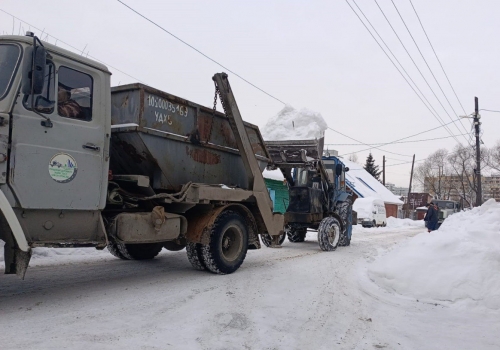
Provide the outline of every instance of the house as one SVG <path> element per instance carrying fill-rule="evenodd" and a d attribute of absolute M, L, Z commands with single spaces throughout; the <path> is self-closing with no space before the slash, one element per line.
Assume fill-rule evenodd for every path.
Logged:
<path fill-rule="evenodd" d="M 348 188 L 352 192 L 355 199 L 359 197 L 363 198 L 370 197 L 376 197 L 382 199 L 385 205 L 386 211 L 386 216 L 388 217 L 392 216 L 396 218 L 401 216 L 401 213 L 403 202 L 381 183 L 365 170 L 362 165 L 342 158 L 342 161 L 349 170 L 346 174 L 346 184 Z"/>

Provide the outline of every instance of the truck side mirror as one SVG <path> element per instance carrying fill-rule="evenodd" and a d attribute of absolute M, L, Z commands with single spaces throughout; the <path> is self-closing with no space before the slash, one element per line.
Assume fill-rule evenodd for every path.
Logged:
<path fill-rule="evenodd" d="M 22 85 L 21 92 L 26 95 L 35 94 L 42 94 L 45 79 L 46 59 L 46 49 L 42 46 L 37 46 L 35 47 L 29 47 L 25 49 L 25 58 L 22 69 Z"/>
<path fill-rule="evenodd" d="M 349 171 L 349 167 L 345 167 L 344 171 L 347 172 Z"/>
<path fill-rule="evenodd" d="M 343 171 L 343 167 L 342 164 L 337 164 L 335 168 L 336 176 L 341 176 Z"/>

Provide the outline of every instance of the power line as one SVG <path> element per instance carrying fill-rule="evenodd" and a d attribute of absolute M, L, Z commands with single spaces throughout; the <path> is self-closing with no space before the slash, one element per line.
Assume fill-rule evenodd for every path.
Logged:
<path fill-rule="evenodd" d="M 94 60 L 106 65 L 107 66 L 137 81 L 142 83 L 142 81 L 119 69 L 97 58 L 87 54 L 86 57 L 89 57 Z M 17 17 L 2 9 L 0 9 L 0 11 L 10 16 L 11 16 L 17 20 L 21 23 L 27 24 L 29 26 L 43 33 L 45 31 L 41 29 L 40 29 L 33 25 Z M 48 33 L 44 33 L 46 34 L 46 38 L 50 37 L 56 40 L 56 46 L 58 41 L 59 42 L 77 51 L 77 52 L 81 52 L 82 50 L 73 46 L 54 36 L 48 34 Z"/>
<path fill-rule="evenodd" d="M 410 161 L 406 161 L 401 163 L 395 164 L 386 165 L 386 167 L 392 166 L 396 166 L 401 165 L 413 163 Z M 451 155 L 459 153 L 463 151 L 463 149 L 460 149 L 460 150 L 453 152 L 448 152 L 447 150 L 446 156 L 451 156 Z M 428 157 L 420 159 L 415 161 L 415 163 L 417 162 L 421 162 L 426 160 L 429 159 L 430 156 L 428 156 Z"/>
<path fill-rule="evenodd" d="M 203 56 L 226 70 L 239 78 L 248 84 L 267 95 L 272 98 L 280 102 L 286 106 L 286 103 L 274 96 L 255 85 L 238 74 L 207 55 L 188 43 L 172 33 L 152 20 L 143 15 L 131 7 L 120 0 L 116 0 L 120 3 L 144 19 L 179 41 L 189 47 Z"/>
<path fill-rule="evenodd" d="M 364 143 L 338 131 L 330 127 L 327 128 L 339 134 L 356 142 L 369 146 L 369 145 Z M 393 152 L 385 150 L 383 150 L 378 147 L 374 146 L 375 147 L 369 148 L 371 149 L 373 148 L 381 150 L 381 151 L 397 155 L 409 157 L 412 157 L 412 155 L 406 155 Z M 359 153 L 357 152 L 352 152 L 355 153 Z M 353 153 L 348 153 L 351 154 Z"/>
<path fill-rule="evenodd" d="M 481 109 L 478 111 L 484 111 L 493 112 L 500 113 L 500 111 L 495 110 Z"/>
<path fill-rule="evenodd" d="M 440 124 L 444 123 L 441 118 L 436 117 L 437 112 L 427 98 L 424 93 L 423 93 L 415 82 L 395 55 L 381 36 L 361 9 L 357 4 L 355 0 L 352 1 L 356 6 L 367 22 L 394 58 L 401 68 L 406 74 L 415 87 L 425 100 L 428 103 L 426 104 L 422 101 L 427 108 Z M 451 130 L 446 129 L 451 136 Z M 428 104 L 433 110 L 433 111 L 426 105 Z M 421 100 L 423 99 L 417 94 Z"/>
<path fill-rule="evenodd" d="M 400 141 L 413 137 L 432 131 L 448 125 L 452 123 L 454 123 L 458 121 L 458 119 L 456 119 L 446 124 L 429 129 L 409 136 L 405 137 L 386 143 L 383 145 L 381 146 L 389 145 L 394 143 Z M 369 149 L 365 149 L 358 151 L 345 154 L 343 155 L 349 155 L 355 153 L 359 153 L 365 151 L 373 149 L 371 148 L 367 148 Z"/>
<path fill-rule="evenodd" d="M 362 24 L 372 37 L 393 65 L 421 101 L 424 105 L 434 117 L 441 125 L 446 127 L 445 128 L 450 135 L 452 135 L 451 131 L 447 127 L 443 120 L 431 110 L 431 108 L 435 110 L 429 102 L 430 107 L 426 104 L 422 98 L 397 66 L 378 41 L 370 30 L 366 25 L 358 14 L 350 4 L 347 0 L 345 1 L 351 9 L 358 18 Z M 365 18 L 366 18 L 363 12 L 355 2 L 353 1 L 356 5 Z M 428 101 L 425 96 L 422 94 L 424 98 Z M 356 151 L 352 153 L 357 153 Z M 459 144 L 458 140 L 457 141 Z"/>
<path fill-rule="evenodd" d="M 459 134 L 457 135 L 447 136 L 443 137 L 424 139 L 419 140 L 401 141 L 391 142 L 390 144 L 413 143 L 422 142 L 445 139 L 450 138 L 457 136 L 468 135 L 466 134 Z M 389 144 L 389 143 L 379 143 L 363 144 L 359 144 L 335 143 L 329 143 L 324 145 L 341 146 L 361 146 L 365 145 L 370 146 L 384 146 Z M 386 158 L 389 159 L 391 158 Z"/>
<path fill-rule="evenodd" d="M 412 0 L 409 0 L 412 7 L 420 24 L 423 31 L 433 51 L 436 58 L 439 63 L 446 78 L 453 92 L 463 111 L 466 114 L 465 110 L 452 85 L 451 82 L 448 77 L 447 73 L 446 73 L 442 64 L 436 52 L 424 27 L 416 10 L 412 2 Z"/>
<path fill-rule="evenodd" d="M 390 21 L 378 3 L 377 0 L 374 0 L 377 6 L 386 20 L 389 25 L 399 41 L 403 47 L 405 51 L 421 76 L 427 85 L 438 102 L 446 113 L 448 113 L 444 107 L 440 100 L 421 71 L 401 39 L 392 25 Z M 451 136 L 452 135 L 451 131 L 447 129 L 447 130 Z M 456 138 L 455 139 L 460 145 L 460 141 Z M 444 122 L 440 116 L 440 119 L 443 124 Z M 451 120 L 451 116 L 448 115 Z M 436 110 L 433 107 L 434 111 Z"/>
<path fill-rule="evenodd" d="M 408 32 L 414 43 L 417 48 L 417 49 L 425 63 L 435 81 L 439 88 L 449 105 L 456 117 L 458 117 L 458 115 L 451 104 L 449 100 L 438 81 L 428 63 L 420 49 L 420 48 L 417 43 L 407 25 L 401 14 L 398 9 L 393 0 L 391 0 L 391 1 L 399 16 Z M 467 132 L 461 120 L 460 119 L 460 123 L 466 132 Z M 451 115 L 450 117 L 448 113 L 445 109 L 445 111 L 451 119 Z M 470 143 L 469 142 L 465 136 L 464 137 L 468 143 Z M 459 128 L 457 127 L 458 131 L 460 132 Z M 456 123 L 455 126 L 457 126 Z"/>
<path fill-rule="evenodd" d="M 413 9 L 422 29 L 436 58 L 454 94 L 464 113 L 465 114 L 467 114 L 454 88 L 441 62 L 432 44 L 428 35 L 418 14 L 412 2 L 412 0 L 409 0 L 410 3 Z M 473 138 L 473 123 L 474 122 L 470 121 L 470 125 L 471 129 L 470 134 L 468 141 L 469 144 L 473 144 L 472 140 Z M 464 125 L 461 122 L 462 126 Z"/>

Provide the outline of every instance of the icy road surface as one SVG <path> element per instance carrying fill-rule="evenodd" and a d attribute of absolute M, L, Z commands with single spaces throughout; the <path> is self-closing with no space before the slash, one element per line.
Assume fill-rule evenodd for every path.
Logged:
<path fill-rule="evenodd" d="M 191 268 L 184 251 L 176 252 L 163 251 L 157 259 L 145 262 L 118 260 L 106 252 L 89 249 L 40 250 L 33 259 L 24 282 L 11 275 L 0 275 L 0 349 L 318 349 L 500 349 L 498 333 L 500 322 L 498 313 L 481 313 L 469 310 L 458 311 L 445 305 L 425 303 L 398 296 L 377 286 L 368 278 L 367 269 L 374 260 L 424 230 L 417 227 L 366 229 L 357 227 L 350 247 L 340 247 L 334 252 L 320 252 L 314 232 L 309 233 L 306 243 L 285 243 L 282 249 L 263 248 L 258 251 L 249 251 L 243 266 L 235 274 L 222 276 L 196 271 Z"/>

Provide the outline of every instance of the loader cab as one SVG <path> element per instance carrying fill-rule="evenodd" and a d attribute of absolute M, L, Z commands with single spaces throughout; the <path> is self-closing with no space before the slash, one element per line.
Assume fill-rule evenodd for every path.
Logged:
<path fill-rule="evenodd" d="M 345 173 L 350 169 L 344 165 L 337 157 L 333 156 L 323 156 L 322 159 L 324 165 L 326 169 L 327 174 L 329 175 L 330 181 L 333 185 L 336 190 L 345 192 L 346 188 Z"/>

